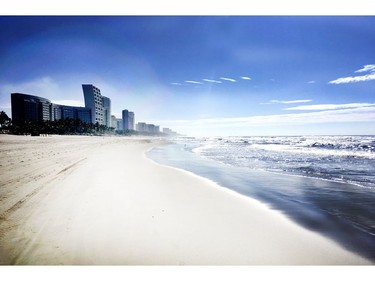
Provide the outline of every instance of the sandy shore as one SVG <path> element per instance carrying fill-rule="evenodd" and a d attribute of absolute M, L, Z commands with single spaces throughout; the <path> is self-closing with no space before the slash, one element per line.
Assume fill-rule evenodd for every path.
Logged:
<path fill-rule="evenodd" d="M 154 146 L 161 144 L 160 140 L 108 137 L 63 136 L 43 137 L 31 137 L 0 135 L 0 264 L 46 264 L 147 265 L 225 265 L 367 264 L 372 263 L 345 250 L 332 241 L 302 228 L 279 213 L 254 200 L 236 194 L 209 181 L 187 172 L 159 165 L 146 158 L 143 153 Z"/>

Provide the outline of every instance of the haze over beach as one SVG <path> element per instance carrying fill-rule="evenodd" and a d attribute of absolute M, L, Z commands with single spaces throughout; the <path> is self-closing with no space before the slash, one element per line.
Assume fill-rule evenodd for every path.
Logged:
<path fill-rule="evenodd" d="M 375 261 L 375 96 L 375 59 L 373 49 L 375 42 L 375 18 L 371 16 L 69 16 L 0 16 L 0 44 L 0 110 L 14 119 L 7 126 L 1 124 L 0 145 L 0 264 L 15 265 L 373 265 Z M 82 126 L 74 131 L 53 128 L 57 123 L 64 124 L 65 114 Z M 32 122 L 37 136 L 25 135 L 29 131 L 17 129 L 17 121 Z M 160 136 L 158 125 L 184 135 L 165 138 Z M 140 120 L 156 129 L 147 136 L 134 124 Z M 111 114 L 124 119 L 120 128 L 105 116 L 105 110 Z M 119 136 L 121 129 L 131 129 L 127 137 Z M 41 127 L 51 130 L 39 137 Z M 59 135 L 69 132 L 77 135 Z"/>

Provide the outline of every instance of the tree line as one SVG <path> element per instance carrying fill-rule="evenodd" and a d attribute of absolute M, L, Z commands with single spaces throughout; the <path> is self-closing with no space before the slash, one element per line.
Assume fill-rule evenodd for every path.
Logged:
<path fill-rule="evenodd" d="M 18 120 L 11 120 L 4 111 L 0 111 L 0 130 L 4 133 L 8 133 L 18 135 L 28 135 L 37 136 L 43 134 L 75 135 L 93 135 L 114 134 L 114 128 L 105 126 L 98 123 L 95 124 L 83 122 L 82 120 L 78 119 L 72 119 L 70 118 L 53 121 L 45 120 L 40 121 Z"/>

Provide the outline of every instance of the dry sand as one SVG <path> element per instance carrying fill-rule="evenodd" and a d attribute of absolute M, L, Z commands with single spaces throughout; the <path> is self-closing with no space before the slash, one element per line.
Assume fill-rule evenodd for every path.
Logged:
<path fill-rule="evenodd" d="M 161 140 L 112 137 L 58 136 L 46 137 L 32 137 L 0 135 L 0 264 L 15 264 L 118 265 L 240 265 L 355 264 L 371 264 L 371 262 L 345 250 L 332 241 L 297 225 L 278 212 L 270 209 L 257 201 L 234 193 L 205 179 L 184 171 L 159 165 L 146 158 L 144 153 L 153 146 L 161 144 Z"/>

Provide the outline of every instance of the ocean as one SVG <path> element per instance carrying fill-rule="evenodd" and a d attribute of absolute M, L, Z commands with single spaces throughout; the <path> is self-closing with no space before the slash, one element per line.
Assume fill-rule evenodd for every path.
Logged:
<path fill-rule="evenodd" d="M 181 137 L 171 140 L 171 144 L 155 148 L 146 155 L 158 163 L 183 169 L 212 180 L 222 186 L 260 201 L 281 212 L 300 225 L 334 240 L 348 250 L 355 252 L 375 262 L 375 136 L 306 136 L 274 137 L 227 137 L 205 138 Z"/>

